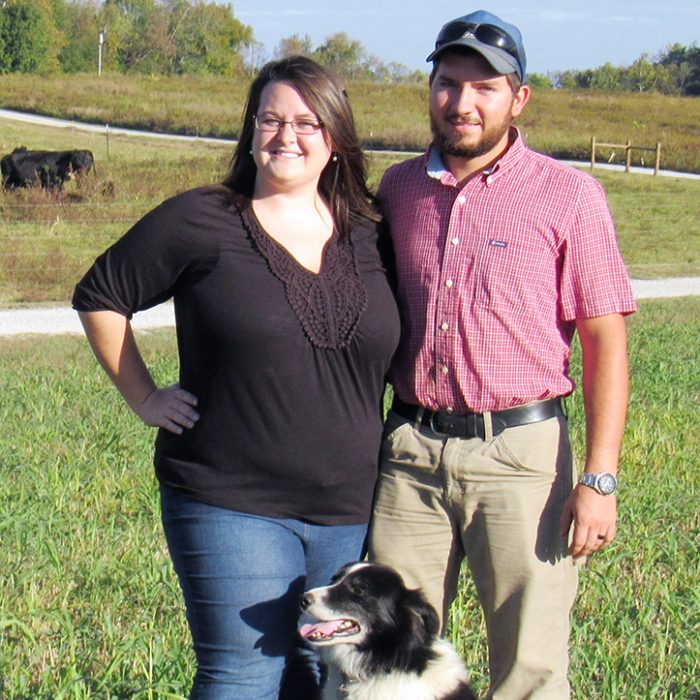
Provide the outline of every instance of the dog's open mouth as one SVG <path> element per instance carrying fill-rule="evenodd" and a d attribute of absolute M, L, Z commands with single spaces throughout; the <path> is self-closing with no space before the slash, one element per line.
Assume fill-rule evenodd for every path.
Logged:
<path fill-rule="evenodd" d="M 360 627 L 356 622 L 350 619 L 339 619 L 337 620 L 322 621 L 315 624 L 306 624 L 301 627 L 300 632 L 301 636 L 311 642 L 326 642 L 338 638 L 353 636 L 360 632 Z"/>

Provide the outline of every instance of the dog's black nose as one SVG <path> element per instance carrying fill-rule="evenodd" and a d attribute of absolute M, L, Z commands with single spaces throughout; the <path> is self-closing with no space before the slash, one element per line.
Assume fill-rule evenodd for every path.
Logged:
<path fill-rule="evenodd" d="M 311 596 L 308 594 L 304 594 L 301 600 L 301 607 L 304 611 L 305 610 L 311 605 L 312 601 Z"/>

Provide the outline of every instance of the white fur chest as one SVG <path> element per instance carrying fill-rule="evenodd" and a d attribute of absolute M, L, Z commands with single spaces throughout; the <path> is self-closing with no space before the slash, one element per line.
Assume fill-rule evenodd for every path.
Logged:
<path fill-rule="evenodd" d="M 439 700 L 453 692 L 460 682 L 467 683 L 468 679 L 460 658 L 450 643 L 442 639 L 436 641 L 433 646 L 438 655 L 436 659 L 430 662 L 422 674 L 395 671 L 385 674 L 365 676 L 363 673 L 357 658 L 353 659 L 353 652 L 346 648 L 337 648 L 329 655 L 347 671 L 352 669 L 356 672 L 342 680 L 332 672 L 324 692 L 324 700 Z"/>

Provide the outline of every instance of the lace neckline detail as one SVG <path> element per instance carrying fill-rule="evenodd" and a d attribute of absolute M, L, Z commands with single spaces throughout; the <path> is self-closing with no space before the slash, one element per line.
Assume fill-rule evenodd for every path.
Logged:
<path fill-rule="evenodd" d="M 263 230 L 249 203 L 248 206 L 239 207 L 242 223 L 257 249 L 266 260 L 272 273 L 283 283 L 287 299 L 309 341 L 318 348 L 331 349 L 345 348 L 350 342 L 367 305 L 367 292 L 358 272 L 353 246 L 349 237 L 341 239 L 334 233 L 326 245 L 320 271 L 316 273 L 304 267 L 285 249 Z"/>

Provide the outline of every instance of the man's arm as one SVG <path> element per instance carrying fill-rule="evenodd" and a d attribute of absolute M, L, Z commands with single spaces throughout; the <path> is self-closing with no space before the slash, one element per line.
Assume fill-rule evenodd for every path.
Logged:
<path fill-rule="evenodd" d="M 583 391 L 586 425 L 586 452 L 585 471 L 598 474 L 604 472 L 616 475 L 625 422 L 629 390 L 629 382 L 625 320 L 621 314 L 611 314 L 599 317 L 577 320 L 577 330 L 581 341 L 583 364 Z M 567 501 L 562 518 L 562 535 L 566 534 L 573 523 L 573 531 L 570 552 L 575 558 L 591 554 L 611 542 L 615 535 L 617 516 L 616 495 L 603 496 L 591 488 L 578 484 Z"/>

